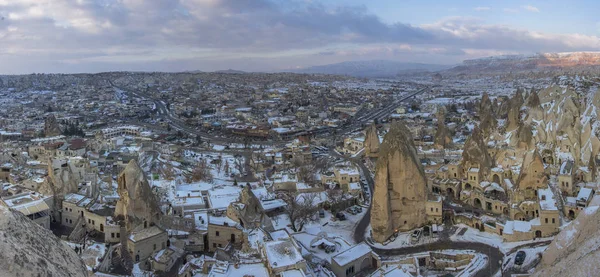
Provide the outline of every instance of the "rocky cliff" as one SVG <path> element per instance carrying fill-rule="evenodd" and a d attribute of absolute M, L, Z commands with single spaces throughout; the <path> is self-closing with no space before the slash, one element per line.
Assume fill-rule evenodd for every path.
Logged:
<path fill-rule="evenodd" d="M 151 223 L 158 223 L 161 214 L 156 197 L 153 193 L 144 173 L 135 160 L 131 160 L 124 170 L 119 175 L 117 180 L 118 184 L 117 191 L 120 197 L 115 210 L 115 217 L 126 219 L 127 230 L 131 230 L 145 222 L 149 225 Z"/>
<path fill-rule="evenodd" d="M 36 224 L 18 212 L 12 211 L 5 207 L 0 205 L 0 276 L 20 276 L 24 277 L 47 276 L 84 277 L 88 275 L 85 265 L 75 252 L 48 230 Z"/>
<path fill-rule="evenodd" d="M 446 116 L 446 111 L 443 106 L 439 106 L 436 114 L 437 120 L 437 128 L 436 133 L 434 139 L 434 146 L 439 149 L 444 149 L 452 145 L 452 137 L 446 125 L 445 120 Z"/>
<path fill-rule="evenodd" d="M 410 131 L 401 123 L 397 121 L 392 124 L 381 145 L 375 171 L 375 183 L 371 216 L 371 224 L 373 231 L 373 237 L 375 241 L 382 242 L 386 240 L 397 230 L 405 231 L 422 226 L 426 222 L 425 211 L 425 204 L 427 197 L 427 182 L 423 168 L 419 161 Z"/>
<path fill-rule="evenodd" d="M 377 157 L 380 145 L 379 137 L 378 135 L 376 126 L 373 124 L 369 126 L 366 132 L 364 149 L 365 147 L 365 153 L 367 157 Z"/>
<path fill-rule="evenodd" d="M 59 125 L 54 115 L 50 114 L 45 120 L 44 129 L 44 134 L 46 137 L 50 137 L 57 136 L 61 134 L 61 130 Z"/>
<path fill-rule="evenodd" d="M 600 268 L 600 234 L 598 231 L 600 228 L 600 209 L 596 206 L 590 206 L 579 213 L 578 217 L 559 233 L 548 247 L 543 253 L 541 262 L 533 275 L 535 277 L 560 277 L 565 276 L 576 277 L 599 276 Z"/>
<path fill-rule="evenodd" d="M 479 174 L 482 176 L 487 176 L 491 169 L 494 165 L 492 158 L 487 150 L 487 147 L 482 134 L 478 126 L 474 128 L 474 129 L 471 135 L 465 143 L 460 164 L 460 168 L 465 171 L 472 167 L 476 167 L 479 168 Z"/>

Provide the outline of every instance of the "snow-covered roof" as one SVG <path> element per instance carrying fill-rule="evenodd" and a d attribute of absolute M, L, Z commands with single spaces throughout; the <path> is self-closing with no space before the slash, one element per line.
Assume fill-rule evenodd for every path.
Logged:
<path fill-rule="evenodd" d="M 538 189 L 538 196 L 540 204 L 541 209 L 544 210 L 558 210 L 556 204 L 552 190 L 550 188 L 547 188 L 543 189 Z"/>
<path fill-rule="evenodd" d="M 581 188 L 577 196 L 577 201 L 583 201 L 587 202 L 591 197 L 593 193 L 592 189 L 590 188 Z"/>
<path fill-rule="evenodd" d="M 265 250 L 266 254 L 269 264 L 272 268 L 281 268 L 297 264 L 304 260 L 301 254 L 291 240 L 279 240 L 275 241 L 265 242 Z"/>
<path fill-rule="evenodd" d="M 346 250 L 333 257 L 332 256 L 332 260 L 336 262 L 338 265 L 343 266 L 348 264 L 368 254 L 372 251 L 371 248 L 365 243 L 363 242 Z"/>
<path fill-rule="evenodd" d="M 523 233 L 531 231 L 531 223 L 527 221 L 521 221 L 515 220 L 517 221 L 507 221 L 504 227 L 503 233 L 510 234 L 514 234 L 514 232 L 521 232 Z"/>

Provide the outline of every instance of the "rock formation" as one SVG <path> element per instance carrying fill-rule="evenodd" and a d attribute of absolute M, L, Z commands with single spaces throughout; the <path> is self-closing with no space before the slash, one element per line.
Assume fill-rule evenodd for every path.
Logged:
<path fill-rule="evenodd" d="M 434 139 L 434 146 L 439 149 L 444 149 L 450 146 L 452 142 L 452 138 L 448 129 L 445 123 L 445 117 L 446 111 L 443 106 L 439 106 L 437 112 L 437 128 L 436 133 Z"/>
<path fill-rule="evenodd" d="M 600 231 L 600 210 L 597 205 L 600 203 L 596 203 L 582 210 L 575 220 L 562 230 L 543 253 L 541 261 L 532 276 L 537 277 L 560 277 L 564 276 L 577 277 L 597 276 L 600 271 Z"/>
<path fill-rule="evenodd" d="M 380 145 L 379 137 L 377 131 L 375 124 L 371 124 L 373 125 L 370 125 L 366 132 L 364 147 L 365 149 L 365 155 L 368 157 L 376 158 L 377 157 Z"/>
<path fill-rule="evenodd" d="M 527 123 L 520 123 L 515 131 L 513 131 L 510 142 L 510 146 L 521 149 L 529 149 L 533 147 L 534 143 L 533 137 L 532 126 Z"/>
<path fill-rule="evenodd" d="M 543 161 L 540 155 L 537 150 L 533 150 L 527 152 L 524 157 L 523 164 L 518 177 L 517 184 L 519 190 L 528 190 L 526 189 L 536 190 L 539 188 L 543 188 L 547 187 L 548 179 L 545 173 L 544 168 Z"/>
<path fill-rule="evenodd" d="M 0 276 L 51 276 L 84 277 L 89 275 L 83 262 L 76 253 L 50 231 L 40 226 L 18 212 L 12 211 L 5 207 L 0 205 L 0 233 L 3 237 L 0 241 Z"/>
<path fill-rule="evenodd" d="M 487 176 L 494 165 L 493 161 L 487 150 L 487 147 L 482 134 L 478 126 L 476 126 L 473 131 L 471 135 L 465 143 L 460 164 L 461 169 L 466 172 L 469 168 L 474 167 L 479 168 L 480 179 L 481 181 L 483 176 Z"/>
<path fill-rule="evenodd" d="M 119 175 L 117 180 L 118 184 L 117 191 L 120 197 L 117 203 L 115 211 L 115 217 L 125 219 L 127 230 L 131 230 L 140 225 L 146 222 L 148 227 L 152 223 L 158 223 L 161 214 L 156 197 L 153 193 L 144 173 L 135 160 L 131 160 L 125 168 Z"/>
<path fill-rule="evenodd" d="M 37 190 L 41 193 L 47 195 L 52 195 L 56 196 L 60 198 L 69 193 L 74 193 L 78 191 L 78 185 L 79 181 L 71 169 L 71 167 L 66 159 L 50 159 L 48 162 L 48 182 L 46 182 Z"/>
<path fill-rule="evenodd" d="M 488 137 L 492 132 L 496 130 L 497 126 L 497 120 L 493 110 L 493 105 L 487 93 L 484 93 L 481 100 L 479 108 L 479 112 L 480 122 L 479 127 L 484 137 Z"/>
<path fill-rule="evenodd" d="M 410 131 L 401 122 L 393 122 L 381 145 L 375 171 L 375 183 L 371 216 L 371 224 L 373 231 L 373 237 L 375 241 L 382 242 L 386 240 L 397 230 L 405 231 L 422 226 L 426 223 L 425 210 L 425 205 L 427 198 L 427 182 L 422 165 L 420 164 Z"/>
<path fill-rule="evenodd" d="M 516 92 L 514 96 L 510 100 L 508 114 L 507 119 L 506 130 L 511 131 L 517 129 L 520 122 L 521 122 L 520 111 L 524 101 L 522 96 L 523 92 L 523 89 L 519 88 Z"/>
<path fill-rule="evenodd" d="M 44 134 L 46 137 L 50 137 L 57 136 L 61 134 L 61 130 L 59 125 L 54 115 L 52 114 L 47 117 L 46 116 L 44 127 Z"/>

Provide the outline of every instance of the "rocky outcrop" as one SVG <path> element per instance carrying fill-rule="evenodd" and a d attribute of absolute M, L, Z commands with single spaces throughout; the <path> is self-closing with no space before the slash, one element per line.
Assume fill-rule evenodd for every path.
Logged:
<path fill-rule="evenodd" d="M 88 275 L 85 265 L 76 253 L 50 231 L 40 226 L 18 212 L 12 211 L 5 207 L 0 205 L 0 234 L 2 234 L 0 241 L 0 276 L 54 276 L 77 277 L 84 277 Z"/>
<path fill-rule="evenodd" d="M 427 198 L 427 182 L 422 165 L 420 164 L 410 131 L 401 122 L 393 122 L 381 145 L 375 171 L 375 183 L 371 214 L 371 224 L 373 232 L 373 239 L 378 242 L 385 242 L 396 230 L 404 231 L 420 227 L 426 223 L 425 210 L 425 205 Z"/>
<path fill-rule="evenodd" d="M 488 94 L 484 93 L 481 100 L 479 107 L 479 112 L 480 122 L 479 127 L 484 137 L 488 137 L 492 132 L 496 130 L 497 126 L 497 121 L 496 116 L 493 109 L 494 106 L 491 101 Z"/>
<path fill-rule="evenodd" d="M 597 276 L 600 271 L 600 231 L 600 209 L 596 206 L 591 205 L 579 213 L 576 219 L 563 229 L 554 239 L 542 255 L 542 259 L 532 276 L 536 277 L 560 277 L 564 276 L 577 277 Z"/>
<path fill-rule="evenodd" d="M 517 129 L 514 131 L 510 141 L 510 146 L 521 149 L 531 149 L 534 145 L 532 126 L 527 123 L 520 123 Z"/>
<path fill-rule="evenodd" d="M 61 134 L 61 130 L 59 125 L 54 115 L 52 114 L 47 117 L 46 116 L 44 127 L 44 134 L 46 137 L 50 137 L 57 136 Z"/>
<path fill-rule="evenodd" d="M 439 106 L 437 112 L 437 128 L 436 133 L 434 139 L 434 146 L 438 149 L 444 149 L 451 146 L 452 141 L 452 137 L 445 123 L 445 119 L 446 111 L 443 106 Z"/>
<path fill-rule="evenodd" d="M 62 197 L 67 194 L 74 193 L 78 191 L 78 184 L 80 180 L 76 177 L 71 168 L 67 159 L 50 159 L 48 162 L 48 181 L 43 183 L 38 190 L 41 193 L 47 195 L 53 195 L 58 197 Z"/>
<path fill-rule="evenodd" d="M 524 157 L 523 164 L 518 177 L 517 186 L 519 190 L 528 190 L 526 189 L 536 190 L 539 188 L 543 188 L 547 187 L 548 183 L 548 179 L 545 173 L 543 161 L 540 155 L 537 150 L 533 150 L 527 152 Z"/>
<path fill-rule="evenodd" d="M 366 132 L 364 147 L 365 149 L 365 155 L 368 157 L 372 157 L 374 158 L 378 156 L 379 149 L 380 145 L 380 141 L 379 138 L 375 124 L 371 124 L 373 125 L 370 125 Z"/>
<path fill-rule="evenodd" d="M 135 160 L 131 160 L 125 168 L 119 175 L 117 180 L 118 184 L 117 191 L 120 197 L 117 203 L 115 211 L 115 217 L 126 220 L 127 230 L 131 230 L 145 222 L 148 227 L 152 223 L 158 223 L 160 219 L 161 214 L 156 197 L 153 193 L 144 173 Z"/>
<path fill-rule="evenodd" d="M 487 150 L 487 147 L 482 134 L 478 126 L 474 128 L 474 129 L 471 135 L 465 143 L 460 164 L 460 168 L 465 171 L 473 167 L 479 168 L 480 180 L 483 180 L 482 177 L 487 176 L 494 165 L 492 158 Z"/>
<path fill-rule="evenodd" d="M 517 129 L 521 121 L 520 112 L 522 106 L 524 101 L 523 96 L 524 89 L 518 88 L 514 96 L 510 99 L 509 108 L 507 118 L 506 130 L 511 131 Z"/>

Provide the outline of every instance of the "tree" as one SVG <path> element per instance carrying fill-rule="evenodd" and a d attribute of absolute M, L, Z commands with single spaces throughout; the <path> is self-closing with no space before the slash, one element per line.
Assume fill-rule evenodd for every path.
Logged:
<path fill-rule="evenodd" d="M 318 210 L 317 206 L 313 205 L 315 198 L 316 200 L 317 194 L 315 193 L 302 193 L 302 194 L 295 192 L 285 192 L 280 194 L 280 198 L 286 203 L 285 209 L 289 216 L 291 224 L 291 229 L 295 232 L 303 231 L 302 230 L 306 223 L 308 223 Z"/>
<path fill-rule="evenodd" d="M 198 164 L 192 171 L 188 179 L 189 182 L 195 182 L 202 181 L 209 182 L 209 183 L 213 181 L 213 176 L 209 166 L 207 165 L 206 160 L 202 159 Z"/>

